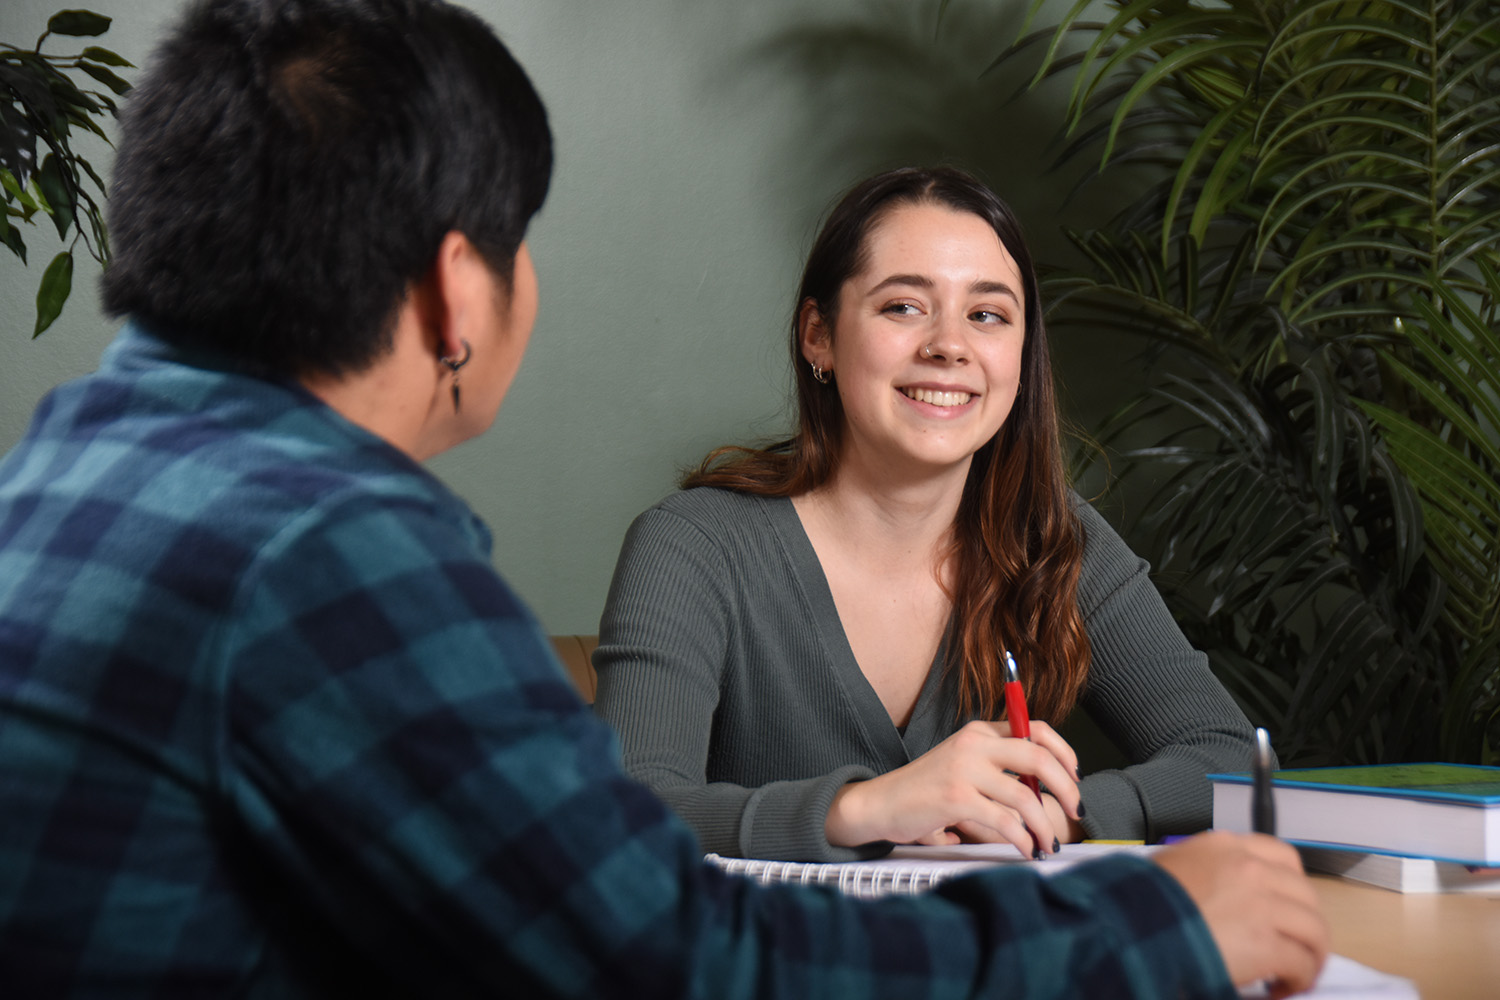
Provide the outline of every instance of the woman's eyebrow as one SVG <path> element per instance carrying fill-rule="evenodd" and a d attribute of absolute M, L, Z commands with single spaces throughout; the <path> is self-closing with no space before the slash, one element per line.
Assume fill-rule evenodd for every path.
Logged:
<path fill-rule="evenodd" d="M 981 280 L 973 283 L 970 288 L 973 293 L 988 295 L 992 294 L 1007 295 L 1017 302 L 1022 302 L 1020 297 L 1006 282 Z"/>
<path fill-rule="evenodd" d="M 895 274 L 887 277 L 871 288 L 867 294 L 873 294 L 892 286 L 910 286 L 931 290 L 935 285 L 934 281 L 926 276 L 915 274 Z M 1006 282 L 989 280 L 977 280 L 970 285 L 970 292 L 974 294 L 987 295 L 995 294 L 1008 296 L 1020 304 L 1021 298 Z"/>
<path fill-rule="evenodd" d="M 895 274 L 886 278 L 870 289 L 870 295 L 890 286 L 899 285 L 906 285 L 929 289 L 934 288 L 934 283 L 931 279 L 921 275 L 911 274 Z"/>

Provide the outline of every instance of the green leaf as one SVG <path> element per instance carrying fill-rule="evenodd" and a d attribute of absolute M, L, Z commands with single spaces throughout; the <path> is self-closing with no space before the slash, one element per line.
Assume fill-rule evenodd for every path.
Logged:
<path fill-rule="evenodd" d="M 1424 40 L 1376 18 L 1356 17 L 1351 16 L 1338 18 L 1292 31 L 1284 31 L 1271 45 L 1266 54 L 1266 61 L 1272 61 L 1282 55 L 1285 50 L 1294 46 L 1309 48 L 1309 43 L 1325 35 L 1333 35 L 1335 43 L 1345 43 L 1352 37 L 1366 38 L 1371 37 L 1389 39 L 1398 45 L 1419 46 Z M 1386 6 L 1399 6 L 1394 0 L 1382 0 Z M 1411 9 L 1414 15 L 1421 17 L 1427 16 Z M 1346 0 L 1335 0 L 1336 4 L 1343 5 Z"/>
<path fill-rule="evenodd" d="M 37 313 L 33 339 L 46 330 L 58 317 L 70 293 L 74 264 L 71 252 L 64 251 L 55 257 L 44 272 L 36 297 Z"/>
<path fill-rule="evenodd" d="M 28 186 L 28 191 L 35 206 L 50 215 L 53 210 L 44 190 L 40 186 L 38 182 L 38 175 L 33 175 Z"/>
<path fill-rule="evenodd" d="M 20 185 L 14 176 L 8 170 L 0 169 L 0 186 L 10 197 L 18 202 L 26 210 L 27 218 L 33 212 L 39 210 L 41 206 L 28 190 Z"/>
<path fill-rule="evenodd" d="M 1058 49 L 1070 30 L 1072 24 L 1091 5 L 1092 0 L 1076 0 L 1075 4 L 1069 11 L 1058 27 L 1029 86 L 1035 89 L 1048 74 Z M 1022 36 L 1038 11 L 1046 0 L 1035 0 L 1023 21 L 1018 36 Z"/>
<path fill-rule="evenodd" d="M 1161 81 L 1183 71 L 1195 61 L 1228 56 L 1238 50 L 1243 51 L 1251 47 L 1245 40 L 1232 38 L 1214 39 L 1198 42 L 1175 51 L 1151 65 L 1150 69 L 1134 83 L 1121 101 L 1112 121 L 1110 130 L 1101 155 L 1101 164 L 1109 162 L 1126 114 L 1152 89 Z"/>
<path fill-rule="evenodd" d="M 7 218 L 2 226 L 0 224 L 0 240 L 18 256 L 24 265 L 27 261 L 27 250 L 24 241 L 18 228 L 10 224 Z"/>
<path fill-rule="evenodd" d="M 1424 80 L 1430 79 L 1430 69 L 1416 58 L 1362 57 L 1320 60 L 1308 67 L 1288 76 L 1264 102 L 1264 108 L 1256 127 L 1257 135 L 1262 131 L 1267 120 L 1284 111 L 1294 115 L 1305 103 L 1304 93 L 1316 93 L 1324 89 L 1322 78 L 1346 69 L 1368 73 L 1372 71 L 1380 72 L 1388 79 L 1410 78 Z M 1335 87 L 1335 93 L 1340 93 L 1343 87 Z"/>
<path fill-rule="evenodd" d="M 80 116 L 70 116 L 70 119 L 102 139 L 107 143 L 111 144 L 107 133 L 96 123 L 91 118 Z"/>
<path fill-rule="evenodd" d="M 48 154 L 34 180 L 46 199 L 49 213 L 56 227 L 60 239 L 65 239 L 75 220 L 75 200 L 70 179 L 64 175 L 56 156 Z"/>
<path fill-rule="evenodd" d="M 1421 192 L 1411 190 L 1399 183 L 1370 177 L 1348 177 L 1329 181 L 1310 189 L 1305 189 L 1292 201 L 1273 214 L 1269 207 L 1263 223 L 1259 242 L 1263 250 L 1302 210 L 1311 206 L 1321 213 L 1338 204 L 1340 197 L 1350 193 L 1380 191 L 1398 202 L 1404 202 L 1417 209 L 1424 208 L 1427 204 Z"/>
<path fill-rule="evenodd" d="M 79 63 L 78 68 L 111 89 L 116 95 L 123 95 L 131 89 L 131 84 L 126 81 L 106 68 L 89 63 Z"/>
<path fill-rule="evenodd" d="M 1242 166 L 1249 157 L 1247 150 L 1252 138 L 1250 131 L 1240 131 L 1229 140 L 1204 181 L 1189 224 L 1189 235 L 1201 246 L 1215 217 L 1226 214 L 1224 206 L 1234 200 L 1225 193 L 1225 186 L 1234 178 L 1232 189 L 1236 192 L 1242 191 L 1247 180 Z"/>
<path fill-rule="evenodd" d="M 95 46 L 90 46 L 83 49 L 81 58 L 105 65 L 120 67 L 134 68 L 134 64 L 110 50 Z"/>
<path fill-rule="evenodd" d="M 48 21 L 47 30 L 52 33 L 71 36 L 97 36 L 106 32 L 112 22 L 111 18 L 90 11 L 77 9 L 57 11 Z"/>

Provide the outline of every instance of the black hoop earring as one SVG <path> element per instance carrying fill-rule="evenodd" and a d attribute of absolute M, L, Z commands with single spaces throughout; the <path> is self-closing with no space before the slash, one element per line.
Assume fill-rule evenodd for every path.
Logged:
<path fill-rule="evenodd" d="M 451 390 L 454 412 L 458 413 L 460 409 L 460 398 L 459 371 L 470 362 L 472 351 L 471 344 L 465 339 L 461 339 L 461 343 L 464 349 L 463 355 L 457 359 L 451 356 L 440 356 L 438 360 L 449 369 L 453 377 Z"/>

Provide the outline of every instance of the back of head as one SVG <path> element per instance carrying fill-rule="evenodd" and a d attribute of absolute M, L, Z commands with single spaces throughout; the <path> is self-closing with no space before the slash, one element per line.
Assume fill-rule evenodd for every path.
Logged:
<path fill-rule="evenodd" d="M 131 314 L 179 345 L 221 353 L 252 369 L 281 374 L 343 374 L 365 368 L 388 349 L 395 311 L 409 286 L 430 267 L 445 232 L 461 230 L 501 276 L 508 277 L 528 222 L 546 198 L 553 152 L 545 111 L 525 72 L 476 16 L 439 0 L 198 0 L 170 34 L 126 106 L 109 202 L 114 256 L 103 280 L 104 306 L 113 314 Z"/>

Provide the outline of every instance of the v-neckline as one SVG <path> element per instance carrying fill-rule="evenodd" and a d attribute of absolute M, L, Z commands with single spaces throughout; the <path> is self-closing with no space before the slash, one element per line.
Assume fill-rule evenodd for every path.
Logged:
<path fill-rule="evenodd" d="M 903 734 L 891 718 L 879 696 L 857 662 L 842 623 L 827 578 L 806 530 L 790 498 L 767 499 L 767 515 L 783 547 L 808 605 L 812 621 L 823 646 L 834 677 L 839 681 L 870 743 L 884 757 L 898 764 L 907 763 L 934 745 L 943 722 L 942 674 L 945 644 L 940 643 L 922 685 Z"/>

